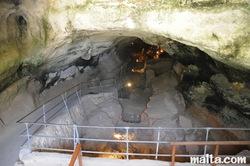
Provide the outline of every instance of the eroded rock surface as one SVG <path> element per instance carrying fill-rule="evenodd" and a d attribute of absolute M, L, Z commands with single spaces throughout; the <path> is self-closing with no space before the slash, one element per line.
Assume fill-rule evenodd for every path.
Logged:
<path fill-rule="evenodd" d="M 41 81 L 43 76 L 51 72 L 64 70 L 79 57 L 88 61 L 91 57 L 96 56 L 108 50 L 115 39 L 121 36 L 135 36 L 140 38 L 147 43 L 157 45 L 162 45 L 165 50 L 171 55 L 182 50 L 177 47 L 170 47 L 176 43 L 168 38 L 185 44 L 197 47 L 202 50 L 215 59 L 222 62 L 238 68 L 250 68 L 248 63 L 249 59 L 249 0 L 233 1 L 214 1 L 210 0 L 188 1 L 181 0 L 177 1 L 126 1 L 122 2 L 117 0 L 107 2 L 99 1 L 73 1 L 69 2 L 65 1 L 61 2 L 55 0 L 51 1 L 33 1 L 25 0 L 19 3 L 5 0 L 0 2 L 1 8 L 1 36 L 0 85 L 1 92 L 12 83 L 25 76 L 34 76 Z"/>
<path fill-rule="evenodd" d="M 224 99 L 228 104 L 233 106 L 244 113 L 244 114 L 249 115 L 250 109 L 250 102 L 249 104 L 250 96 L 250 89 L 247 87 L 246 86 L 244 82 L 229 82 L 226 76 L 221 74 L 217 74 L 219 75 L 214 75 L 211 79 L 210 83 L 212 87 L 220 97 Z"/>

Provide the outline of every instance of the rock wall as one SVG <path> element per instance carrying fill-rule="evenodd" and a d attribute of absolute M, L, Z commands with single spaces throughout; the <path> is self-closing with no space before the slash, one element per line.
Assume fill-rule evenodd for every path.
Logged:
<path fill-rule="evenodd" d="M 0 2 L 1 10 L 0 43 L 1 41 L 0 80 L 0 91 L 2 91 L 12 83 L 25 76 L 35 76 L 42 77 L 45 70 L 65 70 L 68 64 L 80 57 L 86 60 L 106 50 L 117 36 L 136 36 L 151 44 L 166 46 L 170 43 L 164 39 L 169 38 L 190 45 L 195 46 L 204 51 L 217 60 L 238 68 L 250 68 L 248 63 L 249 59 L 249 0 L 243 0 L 237 1 L 232 0 L 226 1 L 222 0 L 218 1 L 210 0 L 188 1 L 184 0 L 172 1 L 122 1 L 115 0 L 109 1 L 91 0 L 80 1 L 76 0 L 72 1 L 55 1 L 57 0 L 44 1 L 40 0 L 36 1 L 29 0 L 17 1 L 11 1 L 5 0 Z"/>
<path fill-rule="evenodd" d="M 19 90 L 28 87 L 30 80 L 37 80 L 40 91 L 35 88 L 29 93 L 32 98 L 57 84 L 59 80 L 67 80 L 66 74 L 73 78 L 75 71 L 83 72 L 89 69 L 93 70 L 92 66 L 96 66 L 100 56 L 104 62 L 109 62 L 108 58 L 102 55 L 126 44 L 113 42 L 122 39 L 127 39 L 131 37 L 138 37 L 147 43 L 155 45 L 161 45 L 168 54 L 182 63 L 185 67 L 177 73 L 183 82 L 182 87 L 186 101 L 193 101 L 193 96 L 189 93 L 200 92 L 211 87 L 205 85 L 211 80 L 211 86 L 214 90 L 216 100 L 211 99 L 212 94 L 204 99 L 206 107 L 205 112 L 222 110 L 218 115 L 225 115 L 225 124 L 238 113 L 233 114 L 235 108 L 244 113 L 248 112 L 248 96 L 240 90 L 247 90 L 249 81 L 247 79 L 243 82 L 239 80 L 244 71 L 244 76 L 249 76 L 249 57 L 250 53 L 249 40 L 250 31 L 249 27 L 250 19 L 250 9 L 249 0 L 217 0 L 178 0 L 162 1 L 158 0 L 152 1 L 126 1 L 114 0 L 110 1 L 96 0 L 83 0 L 63 1 L 51 0 L 47 1 L 39 0 L 26 0 L 18 1 L 2 0 L 0 4 L 0 81 L 1 103 L 6 111 Z M 216 88 L 220 83 L 216 78 L 217 74 L 223 74 L 227 77 L 230 71 L 226 65 L 241 70 L 236 70 L 227 81 L 223 79 L 230 89 L 232 85 L 235 91 Z M 108 73 L 101 76 L 103 77 L 112 75 L 112 69 L 105 65 L 99 65 L 100 69 Z M 232 102 L 232 108 L 226 110 L 224 103 L 220 103 L 221 97 L 227 102 Z M 83 79 L 96 79 L 99 72 L 93 72 L 90 77 Z M 111 61 L 119 63 L 122 58 L 115 58 Z M 168 96 L 159 92 L 161 99 Z M 189 108 L 193 110 L 195 103 L 194 101 Z M 37 105 L 34 99 L 32 107 Z M 164 105 L 170 105 L 166 100 Z M 213 105 L 214 100 L 219 104 Z M 231 96 L 238 101 L 231 100 Z M 243 126 L 248 123 L 246 119 Z"/>

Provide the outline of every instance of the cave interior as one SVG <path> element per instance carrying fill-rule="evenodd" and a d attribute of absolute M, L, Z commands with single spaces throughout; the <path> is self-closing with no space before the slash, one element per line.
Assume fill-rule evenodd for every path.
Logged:
<path fill-rule="evenodd" d="M 80 57 L 71 60 L 66 67 L 62 65 L 61 70 L 50 65 L 51 68 L 39 73 L 32 78 L 33 82 L 39 82 L 39 90 L 40 94 L 57 90 L 57 86 L 64 85 L 64 91 L 70 87 L 65 87 L 64 83 L 74 80 L 81 82 L 89 82 L 85 85 L 87 90 L 81 97 L 82 107 L 74 102 L 68 104 L 71 116 L 75 124 L 79 125 L 94 126 L 112 126 L 119 127 L 123 126 L 136 127 L 181 127 L 185 128 L 189 127 L 193 128 L 198 127 L 247 127 L 249 120 L 247 108 L 245 105 L 247 99 L 242 99 L 243 101 L 235 101 L 247 96 L 248 73 L 234 69 L 213 59 L 204 52 L 195 47 L 189 46 L 170 39 L 165 39 L 169 45 L 152 45 L 145 43 L 141 38 L 124 36 L 115 38 L 113 42 L 110 42 L 106 45 L 98 44 L 97 50 L 88 49 L 88 53 L 98 52 L 88 60 L 85 60 Z M 161 132 L 161 141 L 174 141 L 179 140 L 186 141 L 203 140 L 205 136 L 205 132 L 196 130 L 186 130 L 174 132 L 165 130 Z M 123 130 L 93 129 L 80 132 L 80 136 L 86 138 L 92 138 L 125 139 L 127 133 Z M 233 131 L 211 131 L 208 141 L 225 141 L 248 140 L 250 134 L 246 131 Z M 93 150 L 115 152 L 125 150 L 125 146 L 113 143 L 102 143 L 98 144 L 90 141 L 81 141 L 84 150 Z M 128 139 L 135 140 L 147 139 L 150 140 L 155 140 L 155 131 L 131 131 Z M 151 152 L 155 152 L 155 146 L 148 144 L 139 144 L 133 143 L 131 151 L 140 153 Z M 115 90 L 108 86 L 102 85 L 102 91 L 91 90 L 92 84 L 97 81 L 108 80 L 112 78 L 116 78 L 114 84 Z M 246 146 L 229 146 L 220 150 L 220 154 L 226 154 L 231 155 L 236 154 L 249 148 Z M 184 146 L 177 149 L 178 152 L 184 154 L 202 154 L 204 150 L 203 147 L 186 148 Z M 66 55 L 77 54 L 79 48 L 83 48 L 79 42 L 67 49 Z M 39 147 L 46 144 L 49 148 L 55 146 L 49 141 L 34 141 L 34 146 Z M 52 120 L 53 123 L 64 123 L 65 119 L 65 111 Z M 160 146 L 159 153 L 171 153 L 171 147 L 167 146 Z M 122 155 L 93 155 L 89 154 L 89 156 L 95 156 L 113 158 L 126 158 Z M 65 148 L 73 146 L 61 141 L 60 146 Z M 56 135 L 61 135 L 51 129 L 45 129 Z M 208 152 L 213 153 L 214 147 L 208 147 Z M 88 98 L 95 98 L 101 100 L 93 102 Z M 105 94 L 103 99 L 99 99 L 101 94 Z M 162 160 L 170 160 L 163 157 L 158 158 Z M 233 99 L 235 94 L 239 94 L 235 100 Z M 176 161 L 186 161 L 181 158 Z M 138 158 L 138 156 L 133 156 L 129 158 Z M 242 77 L 246 78 L 242 83 Z"/>

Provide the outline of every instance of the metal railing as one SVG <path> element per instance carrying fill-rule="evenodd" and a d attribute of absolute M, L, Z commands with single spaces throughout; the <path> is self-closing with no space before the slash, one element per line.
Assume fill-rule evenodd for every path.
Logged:
<path fill-rule="evenodd" d="M 69 166 L 74 166 L 76 159 L 77 158 L 78 158 L 79 164 L 79 166 L 82 166 L 81 149 L 81 144 L 77 144 L 77 146 L 74 152 L 70 161 L 70 162 Z"/>
<path fill-rule="evenodd" d="M 133 63 L 130 63 L 131 59 L 130 56 L 121 67 L 121 69 L 119 73 L 114 77 L 106 79 L 87 82 L 82 82 L 70 88 L 63 93 L 56 96 L 45 103 L 41 105 L 29 113 L 19 120 L 18 119 L 17 123 L 34 122 L 41 122 L 45 123 L 50 121 L 51 120 L 65 107 L 69 114 L 70 115 L 69 109 L 67 108 L 71 107 L 71 103 L 77 99 L 79 102 L 81 106 L 82 104 L 80 98 L 84 95 L 90 93 L 102 93 L 104 92 L 104 88 L 111 87 L 115 87 L 117 88 L 119 80 L 120 82 L 128 72 L 131 68 Z M 34 114 L 37 114 L 35 118 Z M 73 119 L 72 122 L 74 124 Z"/>
<path fill-rule="evenodd" d="M 69 109 L 77 100 L 82 107 L 81 96 L 90 92 L 98 93 L 103 92 L 106 87 L 117 86 L 117 82 L 124 77 L 129 67 L 121 68 L 121 70 L 115 77 L 104 80 L 100 80 L 89 82 L 83 82 L 69 89 L 65 92 L 55 97 L 39 107 L 16 122 L 25 124 L 25 130 L 19 135 L 27 138 L 27 142 L 21 148 L 29 148 L 33 150 L 40 150 L 64 152 L 73 152 L 77 145 L 78 144 L 87 141 L 98 143 L 102 142 L 109 143 L 125 144 L 125 149 L 119 149 L 119 152 L 108 152 L 89 150 L 82 148 L 81 153 L 90 154 L 118 155 L 125 156 L 126 160 L 129 160 L 130 156 L 143 156 L 154 157 L 156 160 L 160 157 L 171 157 L 172 155 L 170 151 L 167 153 L 160 151 L 160 146 L 167 145 L 171 147 L 171 140 L 162 139 L 162 134 L 167 131 L 180 131 L 195 130 L 203 132 L 203 141 L 209 141 L 209 135 L 211 131 L 245 131 L 250 133 L 250 128 L 213 128 L 209 127 L 191 128 L 178 128 L 156 127 L 130 127 L 98 126 L 82 126 L 75 123 L 71 117 L 71 123 L 65 124 L 54 124 L 50 121 L 62 112 L 62 110 L 66 110 L 69 116 L 71 116 L 70 109 Z M 82 129 L 87 130 L 87 129 L 96 130 L 112 130 L 114 134 L 118 132 L 123 133 L 122 137 L 118 138 L 113 137 L 107 138 L 99 138 L 83 137 L 81 133 Z M 73 147 L 66 148 L 43 146 L 37 146 L 33 143 L 34 139 L 53 139 L 59 141 L 63 140 L 66 141 L 71 141 Z M 62 129 L 68 128 L 73 135 L 63 135 L 59 136 L 53 135 L 44 135 L 37 132 L 40 131 L 45 130 L 49 127 L 54 128 L 58 127 Z M 136 153 L 130 150 L 134 143 L 139 144 L 149 144 L 154 147 L 156 153 Z M 131 133 L 136 133 L 141 130 L 145 131 L 149 130 L 155 135 L 146 140 L 138 140 L 130 137 Z M 198 154 L 194 156 L 204 156 L 207 152 L 207 145 L 204 145 L 203 154 Z M 195 155 L 183 154 L 176 154 L 175 157 L 190 157 Z M 86 120 L 89 120 L 85 112 Z"/>
<path fill-rule="evenodd" d="M 83 145 L 81 152 L 83 154 L 91 154 L 120 155 L 125 156 L 126 160 L 129 160 L 130 156 L 145 156 L 154 157 L 156 160 L 159 157 L 170 157 L 172 156 L 171 152 L 167 153 L 159 153 L 159 149 L 160 145 L 165 145 L 163 144 L 171 145 L 171 143 L 177 141 L 171 141 L 161 140 L 161 134 L 167 131 L 171 131 L 184 130 L 184 131 L 191 130 L 199 130 L 204 132 L 205 134 L 203 141 L 207 142 L 209 135 L 210 131 L 233 131 L 233 130 L 237 131 L 241 130 L 242 131 L 249 131 L 249 128 L 212 128 L 208 127 L 202 128 L 175 128 L 153 127 L 116 127 L 110 126 L 112 127 L 104 126 L 82 126 L 66 124 L 32 123 L 25 123 L 26 127 L 26 134 L 20 135 L 23 137 L 27 137 L 28 143 L 21 148 L 30 148 L 33 150 L 45 150 L 50 151 L 69 152 L 73 152 L 77 145 L 78 144 L 87 141 L 98 143 L 103 142 L 108 143 L 112 143 L 125 144 L 126 149 L 122 149 L 118 152 L 110 152 L 90 150 L 85 150 Z M 74 134 L 71 137 L 67 136 L 52 136 L 37 134 L 30 134 L 29 129 L 29 125 L 43 126 L 45 125 L 54 127 L 59 126 L 63 128 L 68 127 L 72 128 Z M 94 132 L 95 129 L 107 130 L 112 129 L 120 132 L 124 130 L 123 138 L 118 139 L 112 138 L 114 139 L 93 138 L 85 137 L 80 137 L 78 131 L 82 129 L 90 129 Z M 61 140 L 71 140 L 74 144 L 74 148 L 70 149 L 64 149 L 49 147 L 39 147 L 32 145 L 32 138 L 41 138 Z M 143 140 L 138 140 L 130 138 L 130 134 L 140 130 L 151 130 L 155 133 L 157 133 L 155 139 Z M 130 150 L 132 145 L 130 145 L 135 143 L 140 144 L 151 144 L 155 146 L 155 153 L 135 153 Z M 199 157 L 207 155 L 207 144 L 204 144 L 204 150 L 203 154 L 192 155 L 186 154 L 175 154 L 176 157 L 186 157 L 199 156 Z"/>

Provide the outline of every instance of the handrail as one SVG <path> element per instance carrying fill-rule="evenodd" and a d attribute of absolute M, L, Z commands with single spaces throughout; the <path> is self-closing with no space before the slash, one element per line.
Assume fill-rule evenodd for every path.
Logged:
<path fill-rule="evenodd" d="M 171 166 L 174 166 L 175 164 L 176 148 L 176 146 L 199 146 L 210 145 L 215 146 L 214 156 L 212 157 L 216 158 L 218 156 L 219 148 L 220 144 L 221 146 L 230 145 L 250 145 L 250 141 L 194 141 L 190 142 L 171 142 L 172 147 L 172 151 Z M 213 163 L 213 166 L 216 166 L 216 163 Z"/>
<path fill-rule="evenodd" d="M 125 129 L 127 128 L 132 130 L 135 129 L 147 129 L 158 130 L 156 129 L 165 130 L 198 130 L 208 130 L 206 129 L 213 130 L 245 130 L 249 130 L 250 132 L 250 128 L 232 128 L 214 127 L 183 127 L 175 127 L 177 128 L 171 127 L 127 127 L 109 126 L 85 126 L 77 125 L 77 127 L 85 128 L 108 129 Z M 19 122 L 22 123 L 26 123 L 38 125 L 44 125 L 61 126 L 73 126 L 73 124 L 61 124 L 51 123 L 29 122 Z"/>
<path fill-rule="evenodd" d="M 82 84 L 87 83 L 99 82 L 99 80 L 94 80 L 96 81 L 87 82 L 83 82 L 79 83 L 76 85 L 70 88 L 61 94 L 60 94 L 56 96 L 44 103 L 39 106 L 29 113 L 17 121 L 16 123 L 20 123 L 23 119 L 35 112 L 35 111 L 43 106 L 43 105 L 48 103 L 54 100 L 59 97 L 64 93 L 74 89 L 75 88 Z M 115 78 L 110 78 L 110 80 L 113 79 Z"/>
<path fill-rule="evenodd" d="M 79 166 L 82 166 L 81 149 L 81 144 L 77 144 L 76 148 L 74 152 L 70 161 L 69 166 L 74 166 L 76 159 L 78 156 Z"/>
<path fill-rule="evenodd" d="M 120 76 L 129 68 L 125 68 L 120 71 L 115 77 L 103 80 L 98 80 L 90 82 L 82 82 L 78 84 L 63 93 L 69 93 L 65 97 L 66 100 L 61 100 L 46 111 L 44 105 L 49 103 L 53 100 L 58 98 L 61 94 L 55 97 L 43 104 L 43 108 L 41 107 L 42 105 L 21 119 L 16 122 L 19 123 L 24 123 L 26 127 L 26 135 L 20 135 L 27 137 L 28 143 L 29 148 L 49 150 L 56 151 L 72 151 L 74 150 L 65 149 L 49 148 L 43 147 L 41 148 L 37 147 L 33 147 L 31 143 L 32 142 L 31 137 L 42 138 L 49 138 L 70 140 L 74 141 L 74 148 L 76 149 L 79 145 L 79 141 L 107 142 L 126 143 L 126 152 L 116 152 L 118 153 L 110 152 L 88 151 L 80 150 L 80 153 L 106 154 L 112 154 L 125 155 L 127 160 L 129 160 L 129 156 L 133 155 L 138 156 L 155 156 L 155 160 L 159 156 L 171 156 L 171 154 L 159 154 L 159 148 L 160 144 L 171 144 L 171 142 L 163 141 L 165 140 L 160 140 L 161 130 L 188 130 L 192 129 L 205 131 L 205 137 L 204 141 L 207 143 L 208 139 L 209 131 L 214 130 L 241 130 L 250 131 L 249 128 L 221 128 L 206 127 L 188 128 L 184 128 L 176 127 L 178 128 L 156 127 L 126 127 L 104 126 L 79 126 L 75 124 L 61 124 L 49 123 L 48 119 L 46 120 L 45 114 L 49 112 L 54 114 L 49 117 L 49 119 L 59 112 L 62 108 L 57 108 L 57 106 L 60 106 L 63 101 L 66 108 L 69 101 L 68 99 L 74 97 L 73 93 L 77 93 L 75 98 L 78 98 L 80 105 L 81 103 L 80 99 L 82 89 L 87 88 L 82 86 L 82 84 L 87 83 L 94 83 L 99 81 L 99 88 L 102 88 L 103 85 L 107 86 L 107 85 L 111 84 L 110 82 L 106 84 L 100 83 L 102 81 L 109 80 L 113 80 L 115 85 L 116 79 L 119 80 Z M 96 139 L 86 138 L 79 138 L 78 132 L 78 128 L 106 129 L 121 129 L 126 130 L 126 135 L 125 139 L 120 140 L 112 139 L 114 140 L 100 138 Z M 73 127 L 74 134 L 70 136 L 55 136 L 35 135 L 36 132 L 42 126 L 52 126 L 69 127 Z M 145 141 L 137 140 L 132 140 L 128 138 L 129 131 L 134 130 L 142 130 L 140 129 L 146 130 L 150 129 L 156 131 L 157 135 L 157 140 L 143 140 Z M 134 153 L 129 152 L 129 147 L 131 143 L 150 143 L 156 145 L 156 150 L 155 154 Z M 30 115 L 34 112 L 41 109 L 42 108 L 43 115 L 33 122 L 27 122 Z M 182 155 L 174 155 L 176 156 L 185 157 L 192 156 L 184 154 Z M 42 116 L 44 116 L 43 123 L 39 122 Z M 206 154 L 206 150 L 207 148 L 205 143 L 204 150 L 204 154 Z M 31 125 L 33 130 L 36 126 L 39 128 L 35 128 L 36 131 L 31 131 Z M 80 84 L 80 95 L 78 94 L 79 88 Z M 75 92 L 72 92 L 73 88 L 75 88 Z M 98 84 L 93 86 L 98 87 Z M 195 155 L 198 156 L 205 156 L 203 155 Z M 179 145 L 177 143 L 175 146 Z M 56 112 L 54 113 L 54 109 Z"/>
<path fill-rule="evenodd" d="M 97 83 L 95 82 L 100 83 L 101 81 L 114 80 L 112 81 L 116 82 L 116 79 L 119 78 L 120 75 L 126 71 L 129 67 L 125 68 L 121 68 L 123 69 L 121 70 L 113 77 L 100 80 L 90 81 L 86 81 L 86 82 L 84 81 L 79 83 L 68 89 L 64 92 L 61 94 L 59 94 L 42 104 L 41 104 L 30 112 L 23 117 L 17 121 L 15 122 L 18 123 L 19 123 L 24 119 L 36 111 L 40 108 L 44 106 L 43 105 L 47 104 L 52 101 L 61 96 L 62 94 L 74 89 L 79 86 L 80 86 L 80 89 L 85 88 L 81 86 L 83 85 L 81 84 L 84 84 Z M 129 56 L 123 65 L 127 63 L 128 63 L 130 57 Z M 98 86 L 100 86 L 99 84 Z"/>
<path fill-rule="evenodd" d="M 133 155 L 134 156 L 154 156 L 156 160 L 159 156 L 164 157 L 171 157 L 172 155 L 167 153 L 165 154 L 158 154 L 159 150 L 157 147 L 161 144 L 166 144 L 171 145 L 171 142 L 163 140 L 157 139 L 156 141 L 155 139 L 151 140 L 152 139 L 146 140 L 134 140 L 128 137 L 130 131 L 139 130 L 146 130 L 151 129 L 157 132 L 158 133 L 157 138 L 160 138 L 161 131 L 168 130 L 191 130 L 189 129 L 201 130 L 205 132 L 206 134 L 204 141 L 207 143 L 208 140 L 206 138 L 208 137 L 209 131 L 216 130 L 225 130 L 229 131 L 236 130 L 241 130 L 250 131 L 250 128 L 215 128 L 207 127 L 201 128 L 203 127 L 195 128 L 177 128 L 155 127 L 126 127 L 104 126 L 80 126 L 68 124 L 51 124 L 47 123 L 46 126 L 52 126 L 71 127 L 75 130 L 74 135 L 70 136 L 55 136 L 36 134 L 29 132 L 29 123 L 25 123 L 26 127 L 27 134 L 25 135 L 20 135 L 28 138 L 28 145 L 22 146 L 22 148 L 28 147 L 29 148 L 37 150 L 45 150 L 66 152 L 67 151 L 72 151 L 74 150 L 64 149 L 51 148 L 41 147 L 37 147 L 32 145 L 32 137 L 35 138 L 46 138 L 51 139 L 51 138 L 59 140 L 70 140 L 74 141 L 74 147 L 81 141 L 105 142 L 124 143 L 126 144 L 126 148 L 125 152 L 117 151 L 119 152 L 111 152 L 89 151 L 84 150 L 80 151 L 83 153 L 98 154 L 107 154 L 114 155 L 112 154 L 121 155 L 125 155 L 127 160 L 129 160 L 129 156 Z M 122 139 L 109 139 L 97 138 L 79 137 L 77 130 L 78 128 L 107 129 L 122 129 L 126 131 L 126 137 Z M 153 154 L 137 153 L 129 152 L 129 147 L 131 143 L 139 143 L 137 144 L 144 143 L 155 144 L 156 148 L 156 152 Z M 174 156 L 183 157 L 192 157 L 193 155 L 182 154 L 179 154 Z M 32 123 L 30 125 L 39 126 L 43 126 L 46 124 L 44 123 Z M 204 155 L 195 155 L 195 156 L 204 156 L 206 153 L 206 146 L 204 146 Z M 176 145 L 181 144 L 181 142 L 177 142 Z M 193 143 L 188 143 L 191 144 Z"/>

